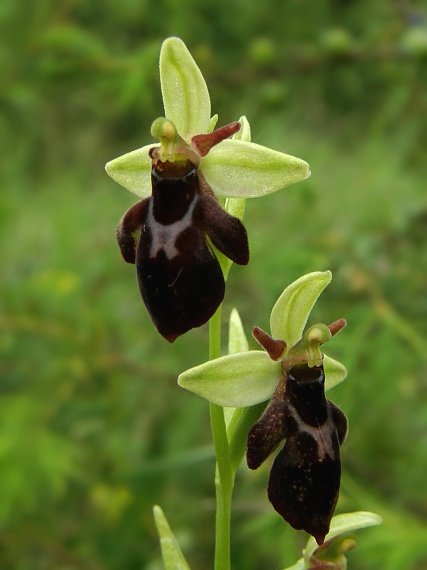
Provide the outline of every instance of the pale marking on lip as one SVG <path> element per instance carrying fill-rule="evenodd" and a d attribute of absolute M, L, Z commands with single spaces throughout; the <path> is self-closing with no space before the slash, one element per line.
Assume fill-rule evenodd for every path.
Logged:
<path fill-rule="evenodd" d="M 149 216 L 152 241 L 150 248 L 150 258 L 156 258 L 160 251 L 164 251 L 167 258 L 170 260 L 180 254 L 176 246 L 176 242 L 182 232 L 191 227 L 193 213 L 197 199 L 195 195 L 187 211 L 182 218 L 170 224 L 165 225 L 155 220 L 152 210 L 153 210 L 153 204 L 151 200 L 149 207 Z"/>
<path fill-rule="evenodd" d="M 329 428 L 328 418 L 321 426 L 317 427 L 310 426 L 302 420 L 294 406 L 289 403 L 290 413 L 297 423 L 299 432 L 304 432 L 311 436 L 317 444 L 318 456 L 318 461 L 323 461 L 327 455 L 333 460 L 335 459 L 335 455 L 331 435 L 331 431 Z"/>

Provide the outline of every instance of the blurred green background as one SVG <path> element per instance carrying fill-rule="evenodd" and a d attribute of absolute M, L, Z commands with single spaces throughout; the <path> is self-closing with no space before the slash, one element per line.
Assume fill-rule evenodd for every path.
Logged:
<path fill-rule="evenodd" d="M 427 207 L 427 7 L 424 1 L 388 0 L 158 0 L 103 0 L 3 0 L 0 6 L 0 107 L 2 287 L 0 301 L 1 404 L 0 419 L 0 568 L 6 570 L 158 570 L 162 567 L 151 508 L 157 502 L 163 507 L 194 570 L 212 568 L 214 510 L 213 459 L 206 402 L 176 387 L 177 374 L 207 358 L 207 326 L 189 333 L 170 346 L 154 331 L 139 296 L 133 268 L 122 261 L 114 237 L 117 220 L 137 200 L 104 174 L 106 161 L 149 142 L 151 120 L 163 114 L 158 75 L 158 55 L 162 39 L 176 34 L 185 41 L 205 75 L 220 126 L 247 114 L 255 141 L 308 160 L 313 170 L 311 179 L 265 198 L 248 202 L 246 220 L 251 246 L 251 265 L 232 269 L 225 301 L 225 316 L 236 305 L 248 334 L 255 323 L 267 330 L 270 308 L 285 286 L 307 271 L 331 269 L 335 277 L 317 304 L 313 322 L 347 317 L 349 327 L 335 339 L 328 352 L 348 365 L 349 378 L 329 395 L 349 415 L 350 435 L 342 450 L 344 469 L 342 491 L 337 511 L 373 510 L 385 517 L 383 526 L 358 533 L 360 544 L 349 556 L 349 567 L 360 570 L 427 569 L 427 339 L 426 249 Z M 233 516 L 233 567 L 237 570 L 281 569 L 295 561 L 307 537 L 290 529 L 267 503 L 266 492 L 269 464 L 252 473 L 243 465 L 237 479 Z"/>

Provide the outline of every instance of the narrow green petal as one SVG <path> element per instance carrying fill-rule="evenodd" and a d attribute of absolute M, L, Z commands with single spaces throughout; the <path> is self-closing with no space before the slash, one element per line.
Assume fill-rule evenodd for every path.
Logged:
<path fill-rule="evenodd" d="M 178 384 L 182 387 L 199 395 L 220 406 L 239 407 L 251 406 L 271 398 L 274 392 L 281 374 L 280 363 L 272 361 L 264 351 L 250 351 L 221 357 L 207 362 L 184 372 L 178 377 Z"/>
<path fill-rule="evenodd" d="M 251 142 L 233 139 L 227 139 L 211 149 L 209 153 L 201 159 L 202 170 L 207 180 L 214 192 L 221 196 L 235 198 L 248 198 L 266 195 L 304 179 L 310 175 L 309 165 L 302 160 Z"/>
<path fill-rule="evenodd" d="M 176 37 L 170 37 L 163 42 L 160 55 L 160 73 L 161 87 L 165 112 L 165 116 L 174 123 L 180 135 L 187 140 L 193 135 L 207 132 L 210 122 L 211 107 L 209 94 L 206 83 L 201 72 L 183 41 Z"/>
<path fill-rule="evenodd" d="M 238 311 L 234 308 L 231 312 L 230 316 L 229 325 L 229 334 L 228 353 L 231 354 L 248 351 L 248 343 Z"/>
<path fill-rule="evenodd" d="M 347 369 L 343 364 L 336 360 L 324 354 L 323 360 L 325 375 L 325 389 L 328 390 L 332 388 L 341 382 L 346 378 L 347 374 Z"/>
<path fill-rule="evenodd" d="M 332 276 L 330 271 L 323 272 L 313 272 L 305 275 L 294 282 L 285 289 L 275 304 L 272 310 L 270 320 L 270 325 L 272 337 L 279 340 L 284 340 L 289 348 L 293 346 L 301 339 L 304 328 L 311 311 L 318 297 L 331 280 Z"/>
<path fill-rule="evenodd" d="M 115 181 L 141 198 L 147 198 L 151 193 L 151 160 L 148 154 L 149 150 L 157 145 L 151 144 L 130 152 L 108 162 L 105 167 L 107 174 Z"/>
<path fill-rule="evenodd" d="M 159 535 L 163 561 L 164 562 L 165 570 L 190 570 L 190 568 L 182 553 L 177 540 L 171 529 L 165 516 L 161 508 L 156 505 L 153 509 L 154 516 L 157 529 Z"/>
<path fill-rule="evenodd" d="M 358 511 L 360 512 L 347 513 L 335 516 L 331 519 L 330 529 L 329 533 L 325 536 L 325 541 L 330 540 L 342 534 L 372 526 L 378 525 L 382 523 L 382 518 L 377 514 L 370 512 Z M 318 546 L 313 537 L 312 537 L 307 541 L 307 546 L 304 552 L 304 559 L 307 566 L 310 566 L 310 558 L 318 547 Z"/>

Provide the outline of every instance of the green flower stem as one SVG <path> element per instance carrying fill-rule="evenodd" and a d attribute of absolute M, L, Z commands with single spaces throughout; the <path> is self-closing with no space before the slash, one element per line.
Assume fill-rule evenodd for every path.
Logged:
<path fill-rule="evenodd" d="M 224 413 L 224 408 L 214 403 L 210 403 L 211 428 L 216 457 L 215 485 L 216 493 L 216 530 L 214 570 L 230 570 L 230 547 L 231 511 L 232 495 L 236 473 L 239 463 L 236 459 L 232 462 L 232 458 Z M 221 325 L 222 303 L 209 322 L 209 359 L 212 360 L 221 357 Z M 226 208 L 231 214 L 243 218 L 246 200 L 242 199 L 227 200 Z M 214 251 L 219 261 L 226 281 L 232 262 L 220 252 L 211 244 Z"/>
<path fill-rule="evenodd" d="M 230 453 L 223 408 L 210 402 L 210 412 L 212 436 L 217 460 L 215 479 L 216 497 L 216 530 L 215 553 L 215 570 L 230 570 L 230 528 L 231 504 L 235 473 L 231 466 Z M 220 357 L 221 337 L 221 305 L 209 322 L 209 358 L 214 359 Z"/>
<path fill-rule="evenodd" d="M 215 548 L 215 562 L 214 566 L 215 570 L 230 570 L 230 526 L 232 494 L 234 483 L 234 475 L 230 483 L 226 484 L 219 474 L 218 462 L 215 476 L 216 498 L 216 522 L 215 529 L 216 533 Z"/>
<path fill-rule="evenodd" d="M 222 305 L 220 305 L 215 313 L 212 317 L 209 322 L 209 359 L 212 360 L 221 357 L 221 325 Z"/>

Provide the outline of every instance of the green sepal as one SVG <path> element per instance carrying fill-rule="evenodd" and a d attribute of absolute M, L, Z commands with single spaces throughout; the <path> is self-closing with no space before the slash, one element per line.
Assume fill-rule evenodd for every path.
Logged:
<path fill-rule="evenodd" d="M 227 429 L 227 436 L 229 444 L 231 466 L 235 472 L 239 466 L 245 452 L 247 435 L 251 427 L 260 416 L 266 404 L 262 403 L 257 405 L 244 408 L 225 407 L 224 412 Z M 229 331 L 228 354 L 242 353 L 248 351 L 249 346 L 238 311 L 234 308 L 231 312 L 229 322 Z"/>
<path fill-rule="evenodd" d="M 313 272 L 305 275 L 295 281 L 284 290 L 275 304 L 271 312 L 270 323 L 271 334 L 274 339 L 285 341 L 289 349 L 292 347 L 302 338 L 303 331 L 311 311 L 318 297 L 332 279 L 332 275 L 330 271 L 323 272 Z"/>
<path fill-rule="evenodd" d="M 229 324 L 228 349 L 228 354 L 235 354 L 241 352 L 246 352 L 249 348 L 248 343 L 239 314 L 237 309 L 233 308 L 230 314 Z M 224 410 L 224 414 L 226 425 L 228 426 L 233 417 L 235 411 L 235 407 L 226 407 Z"/>
<path fill-rule="evenodd" d="M 331 522 L 330 531 L 326 536 L 324 545 L 319 547 L 313 537 L 308 540 L 307 545 L 303 552 L 304 557 L 300 559 L 291 567 L 286 568 L 285 570 L 305 570 L 314 568 L 313 563 L 313 554 L 315 561 L 316 567 L 341 568 L 347 568 L 344 555 L 354 544 L 354 539 L 344 539 L 334 548 L 333 543 L 329 546 L 327 543 L 339 536 L 357 530 L 376 525 L 381 524 L 382 520 L 380 516 L 370 512 L 361 512 L 347 513 L 333 517 Z M 327 556 L 329 550 L 334 559 L 329 564 Z M 352 541 L 352 545 L 346 544 L 347 541 Z M 321 565 L 322 560 L 325 564 Z"/>
<path fill-rule="evenodd" d="M 171 529 L 165 516 L 161 508 L 156 505 L 153 509 L 154 518 L 160 540 L 160 543 L 165 570 L 191 570 L 180 548 L 177 540 Z"/>
<path fill-rule="evenodd" d="M 301 558 L 291 567 L 286 568 L 285 570 L 305 570 L 306 568 L 303 557 Z"/>
<path fill-rule="evenodd" d="M 246 198 L 227 198 L 225 204 L 225 208 L 227 212 L 231 215 L 243 220 L 244 215 L 245 211 L 246 202 Z M 233 135 L 232 140 L 241 140 L 249 142 L 251 139 L 251 128 L 246 116 L 242 116 L 239 120 L 241 127 L 239 131 Z"/>
<path fill-rule="evenodd" d="M 342 534 L 356 530 L 378 525 L 382 523 L 382 518 L 378 515 L 371 512 L 359 511 L 357 512 L 341 514 L 333 517 L 331 521 L 329 533 L 325 536 L 325 543 L 333 539 Z M 304 551 L 304 560 L 306 569 L 310 567 L 310 559 L 318 548 L 319 548 L 314 538 L 312 537 L 308 540 L 306 548 Z"/>
<path fill-rule="evenodd" d="M 105 169 L 108 175 L 116 182 L 132 192 L 141 198 L 145 198 L 151 195 L 151 160 L 148 153 L 150 149 L 160 145 L 156 144 L 151 144 L 130 152 L 110 161 L 105 165 Z"/>
<path fill-rule="evenodd" d="M 215 193 L 223 197 L 238 198 L 249 198 L 267 195 L 287 186 L 305 179 L 310 175 L 309 165 L 305 161 L 251 142 L 233 139 L 227 139 L 211 149 L 209 153 L 201 159 L 201 167 L 206 178 Z"/>
<path fill-rule="evenodd" d="M 337 385 L 344 380 L 347 376 L 347 370 L 345 366 L 341 363 L 325 354 L 323 356 L 323 361 L 325 376 L 325 390 L 329 390 Z"/>
<path fill-rule="evenodd" d="M 211 120 L 211 106 L 209 93 L 206 83 L 200 70 L 183 41 L 175 36 L 165 40 L 162 45 L 160 55 L 160 72 L 161 88 L 165 112 L 165 116 L 174 123 L 180 135 L 188 141 L 193 134 L 207 133 Z"/>
<path fill-rule="evenodd" d="M 245 211 L 246 203 L 246 198 L 226 198 L 224 209 L 231 215 L 243 221 Z"/>
<path fill-rule="evenodd" d="M 207 236 L 207 240 L 219 263 L 224 277 L 224 280 L 227 281 L 229 272 L 233 264 L 233 262 L 214 246 L 214 245 Z"/>
<path fill-rule="evenodd" d="M 228 350 L 228 354 L 235 354 L 241 352 L 245 352 L 249 350 L 248 342 L 247 338 L 245 334 L 240 316 L 237 309 L 233 308 L 230 314 L 229 325 L 229 335 Z"/>
<path fill-rule="evenodd" d="M 182 387 L 199 395 L 220 406 L 239 407 L 252 406 L 269 399 L 273 395 L 281 374 L 281 367 L 279 362 L 273 362 L 264 351 L 249 351 L 221 357 L 207 362 L 183 372 L 178 378 L 178 384 Z"/>

